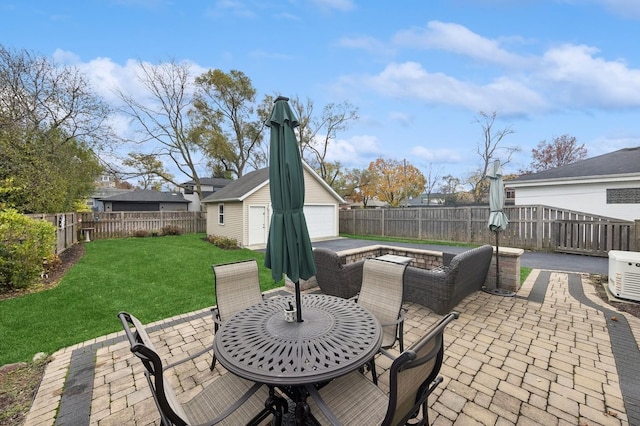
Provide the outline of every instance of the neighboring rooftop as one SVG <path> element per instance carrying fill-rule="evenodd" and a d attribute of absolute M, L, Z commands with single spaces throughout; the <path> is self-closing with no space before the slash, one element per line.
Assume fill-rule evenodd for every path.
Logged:
<path fill-rule="evenodd" d="M 250 172 L 235 180 L 203 199 L 203 202 L 220 201 L 240 201 L 249 194 L 268 182 L 269 178 L 269 170 L 268 167 Z"/>
<path fill-rule="evenodd" d="M 181 193 L 163 192 L 152 190 L 136 190 L 134 191 L 103 198 L 97 198 L 102 201 L 113 202 L 113 201 L 128 202 L 134 202 L 146 203 L 151 202 L 174 203 L 189 203 L 190 201 L 186 200 Z"/>
<path fill-rule="evenodd" d="M 201 185 L 207 185 L 222 188 L 233 181 L 230 179 L 222 178 L 208 177 L 198 179 Z M 191 180 L 183 183 L 182 185 L 196 185 L 195 181 Z"/>
<path fill-rule="evenodd" d="M 539 180 L 565 179 L 628 174 L 640 174 L 640 147 L 627 148 L 587 159 L 571 164 L 547 170 L 540 172 L 521 176 L 507 182 L 519 182 Z"/>

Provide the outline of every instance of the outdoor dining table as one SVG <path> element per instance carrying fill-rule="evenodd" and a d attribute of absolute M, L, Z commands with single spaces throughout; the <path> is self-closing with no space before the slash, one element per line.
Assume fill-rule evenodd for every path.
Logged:
<path fill-rule="evenodd" d="M 269 299 L 238 312 L 221 326 L 215 334 L 214 348 L 217 359 L 227 370 L 243 378 L 268 385 L 272 389 L 277 387 L 290 397 L 296 405 L 295 412 L 297 424 L 303 423 L 310 413 L 306 402 L 307 386 L 316 386 L 360 368 L 376 354 L 382 344 L 382 329 L 377 319 L 366 309 L 350 300 L 328 295 L 307 294 L 302 297 L 302 312 L 303 322 L 286 322 L 284 312 L 293 300 L 291 296 Z"/>

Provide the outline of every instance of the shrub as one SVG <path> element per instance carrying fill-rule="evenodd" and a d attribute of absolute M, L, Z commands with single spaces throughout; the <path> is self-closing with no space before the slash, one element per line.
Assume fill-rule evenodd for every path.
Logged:
<path fill-rule="evenodd" d="M 178 235 L 182 234 L 182 229 L 177 226 L 173 225 L 168 225 L 161 228 L 161 234 L 164 235 Z"/>
<path fill-rule="evenodd" d="M 212 244 L 219 248 L 224 249 L 238 249 L 238 244 L 236 239 L 225 237 L 213 235 L 207 236 L 207 240 Z"/>
<path fill-rule="evenodd" d="M 134 232 L 134 236 L 137 237 L 141 238 L 150 236 L 151 234 L 149 231 L 145 230 L 137 230 Z"/>
<path fill-rule="evenodd" d="M 11 209 L 0 212 L 0 287 L 9 288 L 24 288 L 34 283 L 39 276 L 44 272 L 43 261 L 54 261 L 56 237 L 55 228 L 51 223 L 41 220 L 32 219 L 19 213 L 15 210 Z"/>

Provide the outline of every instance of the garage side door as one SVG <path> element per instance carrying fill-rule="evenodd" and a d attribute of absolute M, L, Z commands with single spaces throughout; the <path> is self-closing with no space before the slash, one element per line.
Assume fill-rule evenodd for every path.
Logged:
<path fill-rule="evenodd" d="M 304 205 L 304 211 L 310 238 L 316 238 L 333 237 L 337 236 L 337 229 L 336 225 L 337 215 L 336 209 L 334 205 Z"/>

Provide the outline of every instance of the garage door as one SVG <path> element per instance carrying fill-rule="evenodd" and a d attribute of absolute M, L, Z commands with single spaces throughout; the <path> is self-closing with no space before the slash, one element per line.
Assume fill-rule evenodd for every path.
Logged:
<path fill-rule="evenodd" d="M 336 228 L 337 212 L 334 205 L 305 205 L 304 208 L 305 217 L 310 236 L 312 239 L 316 238 L 337 237 L 337 226 Z"/>

